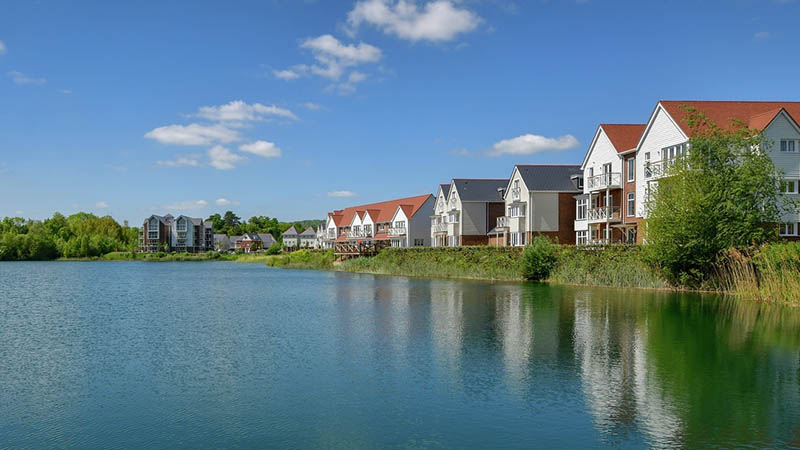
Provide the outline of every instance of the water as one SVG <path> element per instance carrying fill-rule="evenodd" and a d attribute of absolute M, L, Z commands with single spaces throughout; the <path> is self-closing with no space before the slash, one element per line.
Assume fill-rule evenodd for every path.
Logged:
<path fill-rule="evenodd" d="M 258 265 L 227 263 L 54 262 L 50 263 L 0 263 L 0 448 L 324 448 L 329 449 L 424 448 L 695 447 L 800 447 L 800 311 L 726 302 L 714 297 L 684 294 L 415 279 L 273 269 Z"/>

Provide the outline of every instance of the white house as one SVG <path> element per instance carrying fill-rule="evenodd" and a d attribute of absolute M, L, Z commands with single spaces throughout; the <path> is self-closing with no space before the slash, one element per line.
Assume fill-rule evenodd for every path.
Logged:
<path fill-rule="evenodd" d="M 315 248 L 317 232 L 312 225 L 305 230 L 299 234 L 299 247 L 308 249 Z"/>
<path fill-rule="evenodd" d="M 431 217 L 430 235 L 431 239 L 431 245 L 435 247 L 447 246 L 448 226 L 452 227 L 455 225 L 448 225 L 448 219 L 447 208 L 448 202 L 447 198 L 450 190 L 450 184 L 440 184 L 436 195 L 436 199 L 434 207 L 434 213 Z"/>
<path fill-rule="evenodd" d="M 299 248 L 300 243 L 299 234 L 295 227 L 293 225 L 283 233 L 281 237 L 282 237 L 283 245 L 284 249 L 291 250 L 289 251 Z"/>
<path fill-rule="evenodd" d="M 504 206 L 503 197 L 503 192 L 507 185 L 509 179 L 470 179 L 456 178 L 451 181 L 448 189 L 440 185 L 435 204 L 435 213 L 430 219 L 429 229 L 431 238 L 435 241 L 437 246 L 486 245 L 489 241 L 488 233 L 495 225 L 497 218 L 503 215 Z"/>

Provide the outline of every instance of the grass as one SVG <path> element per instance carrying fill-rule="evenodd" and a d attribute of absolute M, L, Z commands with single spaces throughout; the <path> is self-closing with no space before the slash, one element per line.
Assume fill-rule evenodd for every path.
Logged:
<path fill-rule="evenodd" d="M 302 269 L 316 269 L 320 270 L 333 269 L 334 254 L 332 250 L 318 251 L 320 250 L 299 250 L 294 252 L 282 254 L 264 256 L 266 265 L 270 267 Z"/>
<path fill-rule="evenodd" d="M 779 242 L 765 245 L 761 247 L 744 251 L 731 250 L 725 253 L 720 259 L 717 266 L 717 277 L 720 289 L 732 293 L 738 297 L 753 299 L 764 302 L 785 304 L 795 306 L 800 306 L 800 242 Z"/>
<path fill-rule="evenodd" d="M 646 288 L 665 288 L 669 287 L 666 281 L 661 277 L 641 258 L 641 246 L 621 245 L 611 245 L 600 248 L 584 248 L 572 246 L 561 246 L 557 257 L 555 266 L 550 274 L 549 281 L 558 283 L 597 286 L 629 287 Z"/>
<path fill-rule="evenodd" d="M 474 247 L 398 248 L 387 248 L 372 258 L 358 258 L 345 261 L 336 265 L 336 269 L 349 272 L 428 277 L 503 280 L 522 280 L 520 248 L 476 246 Z"/>

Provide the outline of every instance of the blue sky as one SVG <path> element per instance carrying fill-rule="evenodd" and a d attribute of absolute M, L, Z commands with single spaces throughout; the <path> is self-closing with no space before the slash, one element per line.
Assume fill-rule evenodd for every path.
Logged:
<path fill-rule="evenodd" d="M 287 220 L 321 218 L 329 210 L 355 204 L 434 192 L 438 184 L 454 177 L 507 177 L 515 163 L 579 163 L 599 122 L 644 122 L 659 99 L 703 99 L 800 100 L 797 20 L 800 16 L 800 1 L 643 2 L 423 0 L 175 2 L 82 2 L 5 0 L 0 13 L 0 216 L 48 217 L 54 212 L 88 211 L 137 224 L 150 213 L 183 213 L 202 217 L 231 208 L 241 216 L 266 215 Z"/>

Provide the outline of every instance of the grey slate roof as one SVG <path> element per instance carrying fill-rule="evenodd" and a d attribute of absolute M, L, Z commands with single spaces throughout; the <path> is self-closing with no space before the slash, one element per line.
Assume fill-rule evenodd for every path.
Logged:
<path fill-rule="evenodd" d="M 316 237 L 316 232 L 313 227 L 308 227 L 305 231 L 299 235 L 302 237 Z"/>
<path fill-rule="evenodd" d="M 452 179 L 461 201 L 474 202 L 502 202 L 503 200 L 498 193 L 498 189 L 507 189 L 509 179 Z"/>
<path fill-rule="evenodd" d="M 258 233 L 259 238 L 260 238 L 263 243 L 264 248 L 267 248 L 275 243 L 276 241 L 273 236 L 269 233 Z"/>
<path fill-rule="evenodd" d="M 444 195 L 446 198 L 449 194 L 450 187 L 451 185 L 449 184 L 440 184 L 440 188 L 441 188 Z"/>
<path fill-rule="evenodd" d="M 570 178 L 573 175 L 583 175 L 579 165 L 516 165 L 527 188 L 531 191 L 579 191 L 573 184 Z"/>
<path fill-rule="evenodd" d="M 203 221 L 201 218 L 197 218 L 187 217 L 195 226 L 199 226 L 201 225 Z"/>
<path fill-rule="evenodd" d="M 298 233 L 295 227 L 293 226 L 290 227 L 290 228 L 285 231 L 282 235 L 282 236 L 293 235 L 297 235 Z"/>

